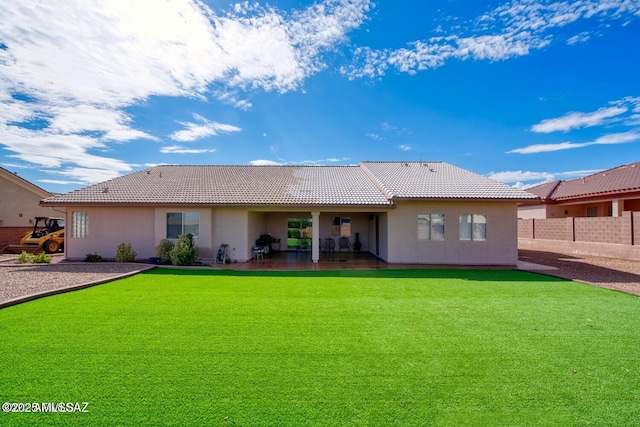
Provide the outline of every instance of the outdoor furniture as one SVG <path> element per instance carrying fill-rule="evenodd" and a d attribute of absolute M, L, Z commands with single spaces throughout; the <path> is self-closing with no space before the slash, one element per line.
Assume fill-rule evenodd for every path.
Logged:
<path fill-rule="evenodd" d="M 229 245 L 227 244 L 221 244 L 216 257 L 216 264 L 224 264 L 231 261 L 228 255 L 228 249 Z"/>
<path fill-rule="evenodd" d="M 345 249 L 349 250 L 350 248 L 350 243 L 348 238 L 346 237 L 340 237 L 339 242 L 339 249 L 341 250 Z"/>
<path fill-rule="evenodd" d="M 325 251 L 334 251 L 335 249 L 335 240 L 332 238 L 328 238 L 325 240 L 325 244 L 324 247 Z"/>
<path fill-rule="evenodd" d="M 257 261 L 261 261 L 264 260 L 265 250 L 265 249 L 258 247 L 254 247 L 253 250 L 254 259 Z"/>

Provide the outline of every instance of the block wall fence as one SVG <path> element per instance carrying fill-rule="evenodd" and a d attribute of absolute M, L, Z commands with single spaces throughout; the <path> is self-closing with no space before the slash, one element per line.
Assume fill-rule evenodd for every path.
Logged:
<path fill-rule="evenodd" d="M 632 259 L 640 259 L 640 212 L 624 211 L 620 217 L 576 217 L 541 219 L 519 219 L 518 224 L 519 249 L 534 249 L 551 251 L 555 250 L 564 252 Z"/>
<path fill-rule="evenodd" d="M 33 229 L 33 227 L 0 227 L 0 249 L 8 245 L 13 244 L 19 244 L 21 239 L 23 238 L 25 234 Z"/>

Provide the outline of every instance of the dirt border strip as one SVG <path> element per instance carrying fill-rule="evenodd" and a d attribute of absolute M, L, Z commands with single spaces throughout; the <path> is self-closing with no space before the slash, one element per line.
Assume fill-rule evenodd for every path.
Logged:
<path fill-rule="evenodd" d="M 36 293 L 23 296 L 2 302 L 0 302 L 0 309 L 54 295 L 75 291 L 111 282 L 117 280 L 133 276 L 142 272 L 147 272 L 158 267 L 155 265 L 149 265 L 137 270 L 121 274 L 107 278 L 85 283 Z"/>

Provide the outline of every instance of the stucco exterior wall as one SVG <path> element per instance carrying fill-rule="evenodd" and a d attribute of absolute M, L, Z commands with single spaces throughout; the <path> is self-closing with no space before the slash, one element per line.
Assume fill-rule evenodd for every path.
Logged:
<path fill-rule="evenodd" d="M 49 207 L 43 207 L 39 206 L 40 200 L 51 195 L 45 192 L 35 192 L 13 181 L 19 178 L 12 178 L 6 179 L 3 172 L 0 176 L 0 226 L 5 227 L 26 227 L 33 226 L 34 217 L 41 216 L 64 217 L 64 212 L 56 211 Z"/>
<path fill-rule="evenodd" d="M 217 255 L 217 251 L 221 244 L 229 244 L 229 258 L 233 261 L 245 262 L 251 259 L 253 255 L 251 250 L 254 245 L 249 245 L 249 235 L 248 231 L 249 223 L 249 211 L 245 208 L 217 208 L 212 210 L 212 239 L 214 251 L 213 256 Z M 251 236 L 254 240 L 256 238 Z"/>
<path fill-rule="evenodd" d="M 547 206 L 543 204 L 536 205 L 525 205 L 518 207 L 518 218 L 523 219 L 539 219 L 546 218 L 547 214 Z"/>
<path fill-rule="evenodd" d="M 123 243 L 131 243 L 133 248 L 137 253 L 137 258 L 143 259 L 155 256 L 155 221 L 153 208 L 109 208 L 79 207 L 68 210 L 66 221 L 65 244 L 65 256 L 69 259 L 84 259 L 87 254 L 96 252 L 104 258 L 114 258 L 118 244 Z M 88 212 L 88 238 L 74 238 L 72 231 L 72 215 L 74 211 Z"/>
<path fill-rule="evenodd" d="M 517 207 L 515 203 L 505 202 L 399 202 L 396 209 L 388 213 L 388 262 L 395 263 L 445 264 L 486 265 L 515 265 L 517 261 Z M 445 239 L 441 241 L 418 240 L 417 223 L 417 214 L 445 214 Z M 459 239 L 459 216 L 467 214 L 481 214 L 487 217 L 487 239 L 483 241 L 464 241 Z"/>

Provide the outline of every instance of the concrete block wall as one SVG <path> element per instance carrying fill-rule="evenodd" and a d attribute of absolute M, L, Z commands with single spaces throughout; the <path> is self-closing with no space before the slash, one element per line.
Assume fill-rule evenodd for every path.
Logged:
<path fill-rule="evenodd" d="M 534 219 L 519 219 L 518 224 L 518 239 L 534 239 Z"/>
<path fill-rule="evenodd" d="M 534 239 L 563 240 L 573 240 L 573 218 L 560 218 L 558 219 L 554 219 L 534 220 Z"/>
<path fill-rule="evenodd" d="M 534 219 L 518 221 L 518 249 L 529 249 L 536 250 L 610 257 L 625 259 L 640 260 L 640 212 L 623 211 L 621 217 L 584 217 L 557 219 Z"/>
<path fill-rule="evenodd" d="M 607 243 L 610 244 L 626 244 L 629 236 L 623 235 L 623 221 L 629 221 L 628 217 L 586 217 L 584 218 L 575 218 L 575 241 L 582 242 Z"/>
<path fill-rule="evenodd" d="M 23 238 L 26 233 L 32 230 L 32 227 L 0 227 L 0 249 L 7 245 L 14 244 L 19 244 L 21 239 Z"/>

